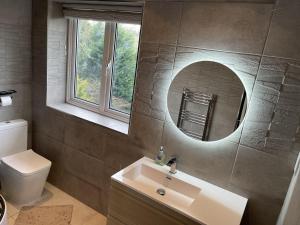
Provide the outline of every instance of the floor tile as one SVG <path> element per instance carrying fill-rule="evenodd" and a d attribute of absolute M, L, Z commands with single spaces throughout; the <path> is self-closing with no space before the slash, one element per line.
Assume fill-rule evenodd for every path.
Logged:
<path fill-rule="evenodd" d="M 18 214 L 13 215 L 15 216 L 10 216 L 8 219 L 8 225 L 14 225 L 16 220 L 18 216 Z"/>
<path fill-rule="evenodd" d="M 10 217 L 15 215 L 20 211 L 16 208 L 18 207 L 13 206 L 11 203 L 7 202 L 6 202 L 8 213 L 8 217 Z"/>
<path fill-rule="evenodd" d="M 106 225 L 106 217 L 76 199 L 47 182 L 45 189 L 42 200 L 36 203 L 36 206 L 43 206 L 66 205 L 73 205 L 73 211 L 71 225 Z M 9 225 L 13 225 L 18 215 L 19 210 L 14 206 L 8 202 L 7 203 L 8 210 L 9 216 L 8 214 Z"/>
<path fill-rule="evenodd" d="M 83 223 L 83 225 L 105 225 L 106 223 L 106 217 L 98 213 L 94 215 L 93 216 Z"/>

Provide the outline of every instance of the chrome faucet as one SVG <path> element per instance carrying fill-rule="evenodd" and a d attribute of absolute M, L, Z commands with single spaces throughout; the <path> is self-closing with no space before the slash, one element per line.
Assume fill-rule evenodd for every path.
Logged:
<path fill-rule="evenodd" d="M 174 174 L 177 172 L 177 168 L 176 164 L 177 160 L 175 156 L 171 157 L 171 159 L 167 162 L 167 166 L 170 166 L 170 170 L 169 173 Z"/>

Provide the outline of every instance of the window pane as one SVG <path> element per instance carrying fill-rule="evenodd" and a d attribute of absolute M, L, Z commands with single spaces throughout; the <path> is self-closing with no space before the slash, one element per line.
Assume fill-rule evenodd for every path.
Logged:
<path fill-rule="evenodd" d="M 112 84 L 110 104 L 110 108 L 116 110 L 129 114 L 131 108 L 133 89 L 135 76 L 138 47 L 140 29 L 140 25 L 127 24 L 123 23 L 118 23 L 117 26 L 115 48 L 114 62 L 112 80 Z"/>
<path fill-rule="evenodd" d="M 90 20 L 84 20 L 80 19 L 78 22 L 77 45 L 76 60 L 76 74 L 75 93 L 75 97 L 83 100 L 98 104 L 100 100 L 99 95 L 101 83 L 101 74 L 103 55 L 104 44 L 105 26 L 105 22 L 96 21 Z"/>

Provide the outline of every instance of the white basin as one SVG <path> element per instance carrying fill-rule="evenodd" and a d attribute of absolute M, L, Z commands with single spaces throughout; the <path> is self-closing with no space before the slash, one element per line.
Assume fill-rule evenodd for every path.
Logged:
<path fill-rule="evenodd" d="M 161 166 L 154 163 L 154 161 L 146 157 L 144 157 L 112 176 L 113 180 L 122 184 L 180 213 L 201 224 L 212 225 L 239 225 L 247 203 L 247 199 L 243 197 L 204 181 L 179 171 L 175 174 L 169 174 L 170 167 L 166 166 Z M 158 188 L 166 192 L 164 196 L 157 193 Z"/>
<path fill-rule="evenodd" d="M 167 202 L 171 205 L 175 207 L 182 208 L 182 209 L 190 207 L 194 201 L 198 196 L 201 189 L 183 181 L 176 178 L 172 176 L 166 176 L 166 173 L 155 169 L 151 167 L 146 164 L 139 164 L 134 167 L 123 175 L 123 177 L 128 179 L 135 183 L 134 187 L 152 193 L 157 193 L 157 189 L 161 189 L 165 190 L 165 195 L 161 199 Z"/>

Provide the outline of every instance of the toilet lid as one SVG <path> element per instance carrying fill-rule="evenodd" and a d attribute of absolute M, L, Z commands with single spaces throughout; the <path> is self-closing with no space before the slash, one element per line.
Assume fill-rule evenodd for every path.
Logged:
<path fill-rule="evenodd" d="M 28 150 L 26 151 L 25 151 L 8 156 L 1 159 L 2 163 L 3 163 L 15 170 L 23 175 L 30 175 L 38 172 L 51 166 L 51 161 L 48 160 L 32 151 L 33 150 Z"/>

